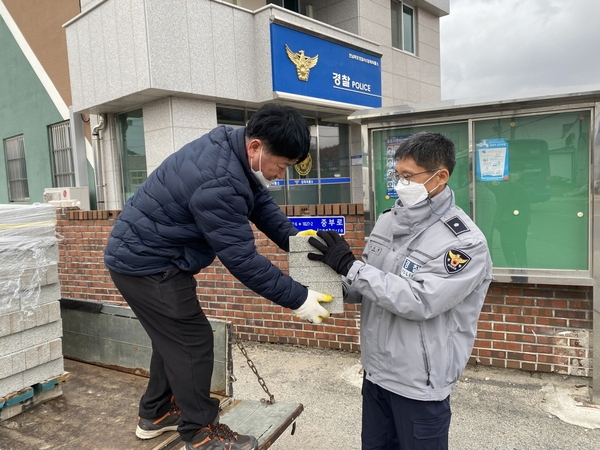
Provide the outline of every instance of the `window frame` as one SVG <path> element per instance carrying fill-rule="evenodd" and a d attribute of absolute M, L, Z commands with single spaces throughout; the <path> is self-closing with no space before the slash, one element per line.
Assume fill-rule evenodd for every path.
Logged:
<path fill-rule="evenodd" d="M 416 55 L 416 28 L 415 24 L 416 14 L 416 8 L 400 0 L 391 0 L 390 6 L 391 18 L 391 27 L 392 37 L 391 35 L 392 48 L 408 53 L 412 55 Z M 412 32 L 411 33 L 411 42 L 409 43 L 405 42 L 405 34 L 404 12 L 406 8 L 412 12 L 411 19 Z"/>
<path fill-rule="evenodd" d="M 9 202 L 28 202 L 30 198 L 27 173 L 25 148 L 24 145 L 24 135 L 20 134 L 3 140 L 4 154 L 6 166 L 8 192 Z M 11 162 L 20 160 L 23 163 L 17 167 L 21 177 L 24 173 L 24 178 L 14 179 L 11 175 L 11 166 Z M 9 148 L 12 142 L 17 142 L 18 147 L 16 150 L 19 154 L 17 158 L 13 157 L 9 158 L 9 150 L 13 150 L 15 148 Z M 20 197 L 14 192 L 18 190 L 12 186 L 15 185 L 20 186 L 19 191 L 24 195 Z M 12 171 L 14 176 L 16 171 Z"/>
<path fill-rule="evenodd" d="M 48 132 L 53 178 L 53 187 L 76 187 L 75 168 L 73 154 L 73 148 L 71 138 L 71 132 L 70 121 L 68 120 L 48 126 Z M 60 130 L 60 133 L 54 132 Z"/>
<path fill-rule="evenodd" d="M 135 192 L 139 185 L 132 189 L 132 179 L 130 175 L 135 172 L 135 179 L 141 179 L 138 174 L 146 170 L 146 180 L 148 175 L 147 166 L 146 146 L 145 141 L 143 108 L 139 108 L 121 112 L 115 115 L 116 126 L 118 139 L 117 144 L 118 148 L 121 180 L 121 198 L 124 205 Z M 143 152 L 144 163 L 143 167 L 135 168 L 131 166 L 129 157 L 134 155 L 127 155 L 128 148 L 126 144 L 125 134 L 127 130 L 122 125 L 123 121 L 131 120 L 132 119 L 141 119 L 143 144 L 144 154 Z M 143 155 L 137 155 L 141 158 Z"/>

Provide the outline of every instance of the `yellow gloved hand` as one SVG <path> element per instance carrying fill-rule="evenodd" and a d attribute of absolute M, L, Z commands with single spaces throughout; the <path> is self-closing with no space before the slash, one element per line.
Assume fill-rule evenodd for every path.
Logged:
<path fill-rule="evenodd" d="M 301 231 L 296 235 L 299 236 L 315 236 L 317 235 L 317 231 L 315 230 L 303 230 L 305 231 Z"/>
<path fill-rule="evenodd" d="M 327 294 L 320 293 L 309 289 L 307 297 L 304 303 L 297 309 L 293 310 L 296 316 L 314 323 L 321 323 L 324 318 L 330 317 L 330 312 L 319 304 L 322 302 L 328 303 L 333 300 L 333 297 Z"/>

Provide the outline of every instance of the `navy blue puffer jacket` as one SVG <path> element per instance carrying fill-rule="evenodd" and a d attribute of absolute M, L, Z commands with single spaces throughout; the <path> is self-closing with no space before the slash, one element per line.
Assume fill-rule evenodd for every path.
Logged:
<path fill-rule="evenodd" d="M 302 305 L 307 296 L 307 288 L 283 273 L 267 259 L 257 252 L 250 221 L 282 249 L 289 251 L 289 236 L 298 232 L 280 209 L 265 187 L 259 185 L 249 167 L 245 144 L 245 128 L 234 130 L 230 127 L 220 126 L 166 158 L 157 169 L 153 171 L 126 204 L 116 220 L 105 250 L 104 261 L 109 269 L 122 274 L 137 276 L 153 274 L 175 267 L 194 273 L 211 264 L 216 256 L 239 281 L 258 294 L 282 306 L 295 309 Z"/>

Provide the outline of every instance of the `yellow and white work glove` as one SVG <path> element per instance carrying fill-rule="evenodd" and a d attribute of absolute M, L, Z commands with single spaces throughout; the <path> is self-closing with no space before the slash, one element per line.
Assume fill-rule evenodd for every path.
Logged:
<path fill-rule="evenodd" d="M 333 299 L 333 297 L 327 294 L 320 293 L 309 289 L 307 297 L 304 303 L 297 309 L 293 310 L 294 314 L 299 317 L 313 323 L 321 323 L 323 319 L 330 317 L 330 312 L 322 306 L 321 307 L 320 302 L 330 303 Z"/>
<path fill-rule="evenodd" d="M 318 231 L 309 229 L 309 230 L 300 231 L 297 235 L 298 236 L 316 236 Z"/>

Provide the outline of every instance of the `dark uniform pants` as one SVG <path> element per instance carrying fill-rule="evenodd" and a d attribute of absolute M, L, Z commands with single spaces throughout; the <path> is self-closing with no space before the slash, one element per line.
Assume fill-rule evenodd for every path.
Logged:
<path fill-rule="evenodd" d="M 451 416 L 450 403 L 449 397 L 441 401 L 419 401 L 406 398 L 386 390 L 364 378 L 362 391 L 363 399 L 362 424 L 362 450 L 448 450 L 448 434 Z"/>
<path fill-rule="evenodd" d="M 213 350 L 213 334 L 211 326 L 199 304 L 196 292 L 196 281 L 193 274 L 175 268 L 157 274 L 146 276 L 129 276 L 109 271 L 114 283 L 135 314 L 151 340 L 153 349 L 150 367 L 150 376 L 147 388 L 140 401 L 139 410 L 140 417 L 152 420 L 159 418 L 169 410 L 171 397 L 173 395 L 181 411 L 183 423 L 178 429 L 184 441 L 191 440 L 194 433 L 214 420 L 218 416 L 219 400 L 210 397 L 210 387 L 214 361 Z"/>

